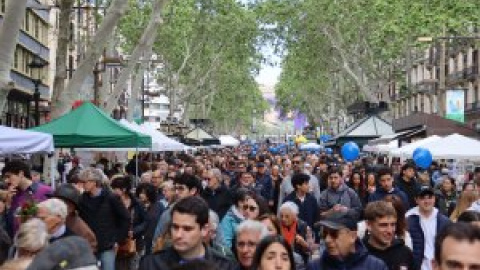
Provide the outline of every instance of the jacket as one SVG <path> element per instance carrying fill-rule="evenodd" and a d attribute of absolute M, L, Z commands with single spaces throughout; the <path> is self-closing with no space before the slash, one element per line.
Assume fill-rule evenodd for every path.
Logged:
<path fill-rule="evenodd" d="M 414 178 L 407 182 L 400 176 L 399 176 L 395 182 L 395 186 L 402 190 L 407 196 L 409 202 L 409 206 L 406 208 L 407 210 L 412 208 L 416 206 L 415 197 L 421 187 L 420 185 Z"/>
<path fill-rule="evenodd" d="M 307 193 L 302 203 L 299 198 L 298 198 L 295 191 L 294 191 L 285 198 L 284 202 L 290 201 L 295 203 L 298 206 L 299 210 L 298 218 L 304 221 L 310 228 L 314 228 L 314 223 L 318 221 L 320 217 L 319 214 L 319 210 L 316 199 L 312 195 Z"/>
<path fill-rule="evenodd" d="M 257 173 L 256 179 L 256 183 L 260 184 L 262 187 L 260 194 L 264 199 L 268 201 L 272 199 L 273 195 L 273 183 L 271 176 L 268 174 L 266 173 L 262 175 L 258 174 Z"/>
<path fill-rule="evenodd" d="M 328 255 L 328 250 L 325 250 L 320 258 L 313 261 L 308 264 L 306 269 L 309 270 L 372 270 L 388 270 L 387 265 L 381 260 L 371 255 L 369 255 L 367 249 L 358 238 L 355 244 L 355 252 L 346 257 L 344 260 L 340 260 L 339 258 Z"/>
<path fill-rule="evenodd" d="M 210 209 L 214 211 L 218 214 L 220 221 L 224 217 L 226 213 L 232 205 L 232 198 L 231 194 L 227 188 L 223 184 L 215 190 L 210 189 L 212 188 L 207 187 L 204 189 L 201 195 L 203 199 L 205 199 Z"/>
<path fill-rule="evenodd" d="M 374 193 L 370 194 L 368 198 L 368 202 L 371 202 L 383 200 L 387 195 L 394 195 L 399 197 L 402 201 L 405 208 L 405 209 L 409 209 L 410 207 L 410 203 L 408 198 L 405 192 L 404 192 L 400 189 L 396 187 L 389 192 L 386 191 L 382 188 L 377 188 Z"/>
<path fill-rule="evenodd" d="M 147 223 L 147 214 L 145 209 L 143 205 L 134 197 L 130 196 L 131 201 L 131 205 L 128 209 L 129 214 L 131 218 L 131 224 L 129 230 L 133 230 L 133 236 L 136 241 L 137 250 L 141 250 L 145 247 L 144 238 L 144 234 L 146 229 Z"/>
<path fill-rule="evenodd" d="M 351 211 L 359 218 L 362 212 L 363 206 L 360 199 L 355 191 L 347 186 L 346 184 L 341 184 L 336 191 L 331 188 L 328 188 L 321 193 L 319 203 L 319 207 L 320 213 L 330 210 L 334 205 L 339 204 L 347 207 Z"/>
<path fill-rule="evenodd" d="M 278 206 L 280 207 L 285 197 L 289 195 L 290 193 L 294 191 L 293 184 L 292 186 L 291 180 L 291 176 L 293 175 L 287 175 L 283 180 L 280 186 L 279 198 L 278 199 Z M 317 202 L 320 198 L 321 191 L 318 179 L 307 171 L 302 172 L 310 176 L 310 178 L 309 185 L 312 192 L 311 191 L 312 195 L 316 198 Z"/>
<path fill-rule="evenodd" d="M 405 269 L 412 270 L 418 270 L 414 265 L 413 258 L 413 254 L 411 250 L 405 245 L 403 240 L 399 239 L 395 239 L 389 247 L 385 249 L 379 249 L 369 244 L 367 236 L 363 242 L 370 254 L 382 260 L 388 266 L 389 270 L 401 270 Z"/>
<path fill-rule="evenodd" d="M 130 223 L 130 215 L 120 198 L 103 187 L 98 196 L 92 196 L 84 192 L 80 198 L 79 207 L 80 216 L 87 224 L 94 233 L 97 239 L 97 254 L 113 248 L 116 243 L 122 243 L 127 239 Z"/>
<path fill-rule="evenodd" d="M 97 242 L 95 234 L 93 232 L 87 224 L 80 217 L 76 211 L 67 216 L 66 221 L 66 226 L 77 235 L 82 237 L 87 240 L 90 245 L 90 246 L 94 252 L 96 251 L 97 247 Z"/>
<path fill-rule="evenodd" d="M 173 269 L 177 266 L 181 264 L 182 260 L 179 254 L 175 251 L 173 247 L 169 247 L 165 249 L 156 253 L 144 256 L 141 260 L 139 266 L 138 270 L 162 270 Z M 237 265 L 235 262 L 226 258 L 207 247 L 205 247 L 205 255 L 204 259 L 216 265 L 215 269 L 228 270 L 232 270 L 236 269 Z"/>
<path fill-rule="evenodd" d="M 456 203 L 457 200 L 455 191 L 454 191 L 449 195 L 439 190 L 438 190 L 436 191 L 435 192 L 436 202 L 436 206 L 438 209 L 443 215 L 450 216 L 454 209 L 455 209 Z"/>
<path fill-rule="evenodd" d="M 150 204 L 150 206 L 146 209 L 147 213 L 147 223 L 145 227 L 144 237 L 145 245 L 145 254 L 150 254 L 152 251 L 153 238 L 157 223 L 160 217 L 165 210 L 165 209 L 164 205 L 159 201 Z"/>
<path fill-rule="evenodd" d="M 411 236 L 413 245 L 413 256 L 416 268 L 420 268 L 424 257 L 425 244 L 424 235 L 420 222 L 420 216 L 418 212 L 418 206 L 410 210 L 406 213 L 408 230 Z M 434 209 L 436 217 L 436 230 L 437 234 L 447 225 L 451 222 L 447 217 L 439 213 L 437 209 Z"/>
<path fill-rule="evenodd" d="M 235 205 L 233 205 L 229 210 L 221 221 L 218 228 L 216 229 L 222 234 L 223 240 L 223 245 L 231 249 L 233 244 L 233 240 L 235 236 L 237 226 L 244 220 L 244 218 L 238 210 L 237 210 Z"/>

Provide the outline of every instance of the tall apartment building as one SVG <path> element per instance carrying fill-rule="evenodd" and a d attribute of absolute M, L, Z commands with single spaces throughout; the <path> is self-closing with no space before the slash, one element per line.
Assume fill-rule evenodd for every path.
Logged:
<path fill-rule="evenodd" d="M 480 67 L 478 42 L 473 39 L 454 38 L 445 40 L 444 47 L 440 45 L 444 40 L 440 40 L 427 50 L 421 58 L 414 60 L 411 69 L 407 70 L 407 83 L 393 82 L 389 85 L 391 102 L 390 106 L 393 113 L 393 125 L 396 132 L 417 128 L 422 136 L 450 134 L 456 132 L 471 136 L 478 136 L 480 131 Z M 464 90 L 465 123 L 463 124 L 445 119 L 446 103 L 445 95 L 447 90 Z M 446 75 L 442 76 L 441 63 L 445 63 L 444 71 Z M 445 89 L 440 88 L 443 79 L 445 85 Z"/>
<path fill-rule="evenodd" d="M 11 71 L 11 78 L 14 83 L 14 87 L 9 93 L 6 106 L 3 112 L 0 112 L 0 124 L 10 126 L 21 128 L 26 128 L 34 125 L 33 97 L 35 89 L 33 79 L 41 79 L 42 83 L 39 85 L 40 101 L 48 101 L 50 93 L 49 76 L 49 67 L 47 66 L 39 70 L 40 74 L 40 78 L 34 78 L 33 70 L 28 66 L 36 56 L 48 63 L 50 54 L 48 34 L 49 28 L 49 12 L 45 10 L 37 10 L 28 8 L 26 12 L 18 39 Z M 6 0 L 0 0 L 0 24 L 6 11 Z M 29 0 L 29 5 L 42 4 L 39 0 Z"/>

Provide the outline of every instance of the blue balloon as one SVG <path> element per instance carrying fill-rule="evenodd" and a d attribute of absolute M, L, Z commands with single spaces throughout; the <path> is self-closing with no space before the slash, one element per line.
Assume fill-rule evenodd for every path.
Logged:
<path fill-rule="evenodd" d="M 427 150 L 428 152 L 428 149 L 420 147 L 419 147 L 415 149 L 412 155 L 413 158 L 417 153 L 418 153 L 423 150 Z"/>
<path fill-rule="evenodd" d="M 348 142 L 342 146 L 341 151 L 342 157 L 347 161 L 353 161 L 358 158 L 360 151 L 360 150 L 357 144 L 353 142 Z"/>
<path fill-rule="evenodd" d="M 413 159 L 416 165 L 419 167 L 423 169 L 427 169 L 429 168 L 433 161 L 433 157 L 430 151 L 427 149 L 421 148 L 423 149 L 418 150 L 416 154 L 416 155 L 413 156 Z"/>

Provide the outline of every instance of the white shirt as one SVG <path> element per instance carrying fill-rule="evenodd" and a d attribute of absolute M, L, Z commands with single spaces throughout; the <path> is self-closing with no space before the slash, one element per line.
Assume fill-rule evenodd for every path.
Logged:
<path fill-rule="evenodd" d="M 437 233 L 437 219 L 436 219 L 438 211 L 435 207 L 433 211 L 429 218 L 419 215 L 420 219 L 420 223 L 424 236 L 424 241 L 425 245 L 424 252 L 424 257 L 422 263 L 421 270 L 432 270 L 432 260 L 434 257 L 434 247 L 435 237 Z"/>

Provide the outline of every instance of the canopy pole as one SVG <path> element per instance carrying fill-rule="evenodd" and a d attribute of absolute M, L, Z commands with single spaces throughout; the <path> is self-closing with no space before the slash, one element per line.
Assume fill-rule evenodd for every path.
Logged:
<path fill-rule="evenodd" d="M 138 145 L 137 143 L 135 157 L 136 161 L 135 159 L 136 164 L 135 173 L 135 186 L 138 186 L 138 171 L 139 173 L 138 168 L 138 164 L 139 166 L 138 159 L 138 153 L 139 155 L 138 149 Z"/>

